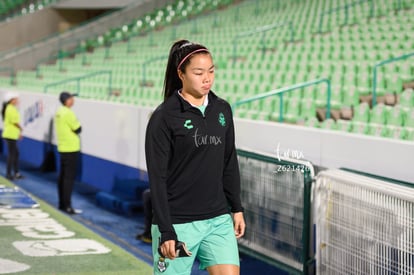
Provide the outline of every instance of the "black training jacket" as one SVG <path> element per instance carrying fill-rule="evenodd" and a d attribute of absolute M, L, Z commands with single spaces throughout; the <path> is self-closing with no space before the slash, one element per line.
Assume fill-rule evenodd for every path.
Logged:
<path fill-rule="evenodd" d="M 146 158 L 154 216 L 153 223 L 158 225 L 161 235 L 161 243 L 167 240 L 178 240 L 172 224 L 177 224 L 212 218 L 229 212 L 229 205 L 231 212 L 243 212 L 240 199 L 240 179 L 235 142 L 233 119 L 230 105 L 210 91 L 204 117 L 199 109 L 192 106 L 179 95 L 177 91 L 160 105 L 153 113 L 147 126 L 145 146 Z"/>

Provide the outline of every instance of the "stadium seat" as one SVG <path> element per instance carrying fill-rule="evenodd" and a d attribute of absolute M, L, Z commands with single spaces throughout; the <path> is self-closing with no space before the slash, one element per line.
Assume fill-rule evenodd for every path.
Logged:
<path fill-rule="evenodd" d="M 311 117 L 307 119 L 306 118 L 305 125 L 309 127 L 318 128 L 320 127 L 320 123 L 316 117 Z"/>
<path fill-rule="evenodd" d="M 410 127 L 414 128 L 414 108 L 410 108 L 405 117 L 404 126 L 406 127 Z"/>
<path fill-rule="evenodd" d="M 399 103 L 402 106 L 408 108 L 413 108 L 414 106 L 414 90 L 410 88 L 408 89 L 406 89 L 401 93 Z"/>
<path fill-rule="evenodd" d="M 384 124 L 378 123 L 369 123 L 369 125 L 367 131 L 368 134 L 373 136 L 382 137 L 389 137 L 389 134 L 388 129 Z"/>
<path fill-rule="evenodd" d="M 356 121 L 352 123 L 352 132 L 354 133 L 363 134 L 367 134 L 369 129 L 368 128 L 368 124 L 366 122 L 362 122 Z"/>
<path fill-rule="evenodd" d="M 387 124 L 391 107 L 385 105 L 381 103 L 379 104 L 377 104 L 370 112 L 370 122 L 372 123 L 385 124 L 383 125 Z"/>
<path fill-rule="evenodd" d="M 397 139 L 406 139 L 407 133 L 407 132 L 406 128 L 400 126 L 388 125 L 387 127 L 388 135 L 390 138 Z"/>
<path fill-rule="evenodd" d="M 334 130 L 338 130 L 338 126 L 335 120 L 331 119 L 327 119 L 325 120 L 320 124 L 320 128 L 325 129 Z"/>
<path fill-rule="evenodd" d="M 355 121 L 362 122 L 368 122 L 370 117 L 369 118 L 370 113 L 370 109 L 368 103 L 361 103 L 361 104 L 355 107 L 354 110 L 353 120 Z"/>
<path fill-rule="evenodd" d="M 405 136 L 403 138 L 406 140 L 410 141 L 414 141 L 414 128 L 410 127 L 405 127 L 407 128 L 404 128 L 406 132 Z"/>
<path fill-rule="evenodd" d="M 344 120 L 340 119 L 336 121 L 337 126 L 338 130 L 345 132 L 351 132 L 352 130 L 352 126 L 353 126 L 351 121 L 347 120 Z"/>
<path fill-rule="evenodd" d="M 343 95 L 343 105 L 346 106 L 350 107 L 353 106 L 357 106 L 359 103 L 359 95 L 357 91 L 355 86 L 345 86 L 343 89 L 342 93 Z"/>
<path fill-rule="evenodd" d="M 301 117 L 305 119 L 305 120 L 316 116 L 316 106 L 313 100 L 305 98 L 301 100 Z"/>
<path fill-rule="evenodd" d="M 387 120 L 387 124 L 390 125 L 398 126 L 402 126 L 405 124 L 406 114 L 406 109 L 403 107 L 399 105 L 397 105 L 393 108 L 390 108 L 390 112 Z"/>
<path fill-rule="evenodd" d="M 301 100 L 296 98 L 291 98 L 286 102 L 284 114 L 284 121 L 292 123 L 296 123 L 298 120 L 300 116 L 301 110 Z"/>

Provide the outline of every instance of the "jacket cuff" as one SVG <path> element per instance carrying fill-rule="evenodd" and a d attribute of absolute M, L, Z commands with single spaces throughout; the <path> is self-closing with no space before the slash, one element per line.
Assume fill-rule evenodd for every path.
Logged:
<path fill-rule="evenodd" d="M 167 231 L 169 232 L 165 232 L 161 233 L 161 238 L 160 245 L 167 241 L 171 240 L 178 241 L 176 233 L 172 231 Z"/>
<path fill-rule="evenodd" d="M 244 208 L 242 206 L 238 206 L 236 207 L 232 207 L 231 210 L 232 213 L 243 212 L 244 212 Z"/>

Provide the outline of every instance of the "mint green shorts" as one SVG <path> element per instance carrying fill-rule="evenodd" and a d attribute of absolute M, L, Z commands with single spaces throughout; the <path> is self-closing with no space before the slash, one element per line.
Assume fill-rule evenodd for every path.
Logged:
<path fill-rule="evenodd" d="M 223 264 L 240 265 L 237 241 L 235 235 L 232 218 L 228 213 L 214 218 L 186 223 L 173 225 L 179 240 L 185 243 L 188 249 L 192 252 L 192 256 L 188 257 L 182 257 L 172 260 L 166 259 L 167 268 L 164 273 L 158 270 L 159 255 L 158 250 L 160 233 L 157 225 L 152 225 L 152 237 L 153 239 L 152 246 L 154 262 L 154 274 L 177 275 L 190 275 L 195 258 L 199 259 L 200 265 L 200 269 L 205 269 L 214 265 Z"/>

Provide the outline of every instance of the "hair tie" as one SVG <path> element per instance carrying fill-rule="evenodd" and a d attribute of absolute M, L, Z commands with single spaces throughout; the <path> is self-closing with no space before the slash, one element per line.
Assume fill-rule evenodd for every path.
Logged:
<path fill-rule="evenodd" d="M 204 48 L 200 48 L 202 49 L 198 49 L 191 52 L 184 57 L 179 64 L 178 63 L 177 69 L 180 69 L 181 66 L 189 57 L 195 53 L 200 52 L 205 52 L 209 53 L 208 49 Z"/>

